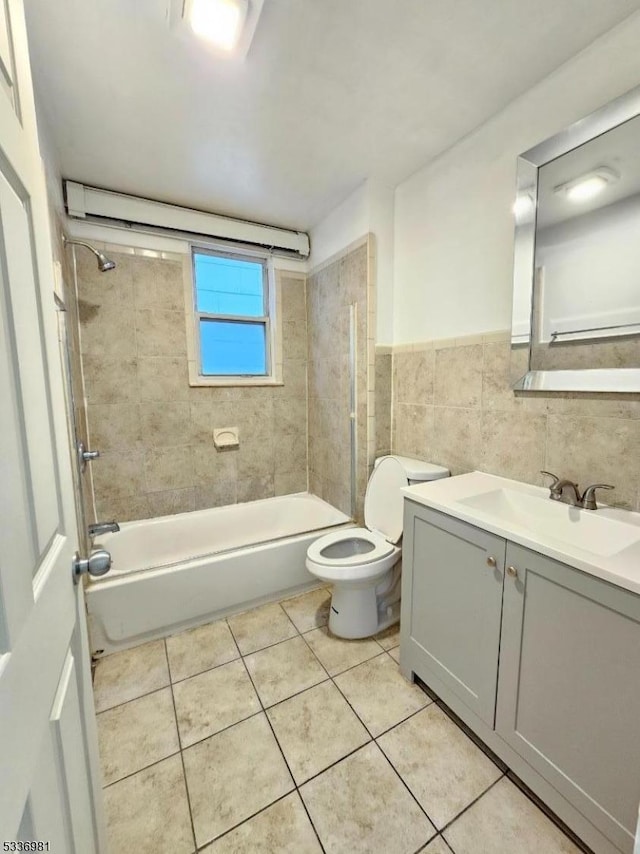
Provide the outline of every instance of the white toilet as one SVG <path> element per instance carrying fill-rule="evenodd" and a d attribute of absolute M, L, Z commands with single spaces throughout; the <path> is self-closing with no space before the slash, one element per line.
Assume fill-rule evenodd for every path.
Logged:
<path fill-rule="evenodd" d="M 319 538 L 307 550 L 306 568 L 320 580 L 333 584 L 329 624 L 330 631 L 337 636 L 350 639 L 372 636 L 397 622 L 400 616 L 400 589 L 401 549 L 398 544 L 402 536 L 403 524 L 403 496 L 401 489 L 411 484 L 444 478 L 450 475 L 448 469 L 419 460 L 400 456 L 386 456 L 378 459 L 368 483 L 364 503 L 364 516 L 366 528 L 346 528 Z"/>

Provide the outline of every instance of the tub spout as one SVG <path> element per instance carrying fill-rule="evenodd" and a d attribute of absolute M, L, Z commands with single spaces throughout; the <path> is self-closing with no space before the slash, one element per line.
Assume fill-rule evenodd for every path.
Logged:
<path fill-rule="evenodd" d="M 90 524 L 88 527 L 88 532 L 90 537 L 94 537 L 101 534 L 108 533 L 114 533 L 120 531 L 120 527 L 118 523 L 114 521 L 106 522 Z"/>

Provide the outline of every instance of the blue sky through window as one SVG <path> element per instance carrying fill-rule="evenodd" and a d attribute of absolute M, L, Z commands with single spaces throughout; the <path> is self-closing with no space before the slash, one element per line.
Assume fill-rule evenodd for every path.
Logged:
<path fill-rule="evenodd" d="M 221 256 L 195 253 L 194 258 L 197 301 L 197 310 L 206 313 L 261 317 L 265 315 L 263 275 L 263 265 L 259 262 L 254 262 Z"/>
<path fill-rule="evenodd" d="M 266 375 L 265 325 L 261 323 L 247 323 L 201 319 L 200 324 L 200 335 L 202 359 L 202 374 L 207 375 Z"/>

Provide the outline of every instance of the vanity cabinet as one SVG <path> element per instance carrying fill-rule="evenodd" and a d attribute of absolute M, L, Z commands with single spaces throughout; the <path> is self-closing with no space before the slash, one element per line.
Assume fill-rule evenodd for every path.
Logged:
<path fill-rule="evenodd" d="M 408 500 L 405 505 L 401 639 L 401 668 L 407 677 L 419 676 L 524 782 L 598 854 L 631 853 L 640 797 L 640 596 L 442 513 Z"/>
<path fill-rule="evenodd" d="M 472 710 L 490 726 L 494 725 L 503 589 L 503 578 L 506 544 L 503 539 L 443 514 L 410 511 L 414 556 L 428 555 L 428 566 L 424 566 L 421 557 L 416 558 L 420 571 L 413 572 L 412 606 L 411 615 L 412 637 L 424 652 L 424 667 L 440 679 Z M 406 540 L 403 559 L 406 564 Z"/>

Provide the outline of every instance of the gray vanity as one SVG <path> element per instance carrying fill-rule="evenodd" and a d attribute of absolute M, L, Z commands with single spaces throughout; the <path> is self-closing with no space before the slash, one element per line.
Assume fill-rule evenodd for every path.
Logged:
<path fill-rule="evenodd" d="M 640 797 L 640 515 L 612 509 L 583 510 L 548 500 L 549 491 L 477 472 L 444 481 L 405 489 L 401 640 L 401 669 L 407 678 L 419 677 L 597 854 L 632 851 Z"/>

